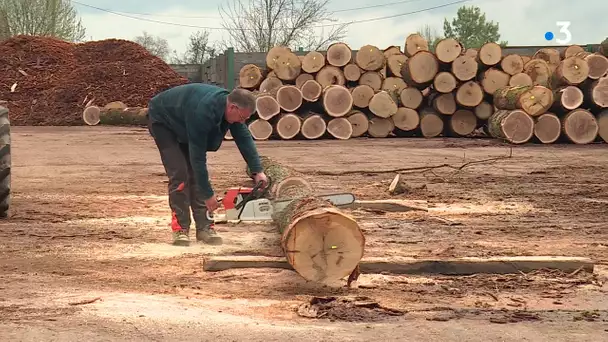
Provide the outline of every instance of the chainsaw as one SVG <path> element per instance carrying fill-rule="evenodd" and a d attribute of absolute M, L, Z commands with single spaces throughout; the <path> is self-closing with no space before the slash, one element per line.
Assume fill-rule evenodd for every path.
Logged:
<path fill-rule="evenodd" d="M 283 211 L 294 199 L 287 199 L 273 200 L 269 198 L 269 190 L 273 181 L 269 176 L 267 186 L 263 187 L 263 182 L 258 182 L 253 188 L 249 187 L 237 187 L 229 188 L 224 194 L 224 198 L 218 198 L 225 212 L 224 215 L 215 215 L 207 211 L 206 213 L 207 219 L 216 223 L 231 221 L 261 221 L 272 220 L 273 214 Z M 355 202 L 355 196 L 351 193 L 334 193 L 314 196 L 328 201 L 337 207 L 343 207 L 351 205 Z"/>

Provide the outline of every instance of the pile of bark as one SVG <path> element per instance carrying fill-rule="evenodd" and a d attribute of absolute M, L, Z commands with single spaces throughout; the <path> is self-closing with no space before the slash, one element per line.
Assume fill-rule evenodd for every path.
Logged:
<path fill-rule="evenodd" d="M 149 99 L 159 92 L 173 86 L 188 83 L 188 80 L 177 73 L 159 58 L 152 55 L 140 45 L 130 41 L 113 39 L 75 44 L 47 37 L 27 36 L 17 36 L 0 42 L 0 98 L 10 110 L 12 125 L 83 125 L 83 110 L 86 106 L 97 104 L 101 106 L 119 100 L 132 106 L 146 107 Z"/>
<path fill-rule="evenodd" d="M 286 47 L 275 47 L 267 53 L 265 66 L 249 64 L 240 69 L 239 86 L 254 91 L 257 97 L 257 113 L 248 125 L 254 139 L 319 139 L 323 138 L 346 139 L 365 136 L 379 138 L 393 136 L 448 137 L 467 137 L 485 135 L 516 143 L 532 141 L 547 143 L 566 141 L 582 144 L 608 138 L 608 78 L 608 59 L 601 53 L 589 53 L 579 46 L 570 46 L 563 51 L 547 48 L 540 49 L 532 56 L 506 55 L 498 44 L 488 43 L 477 49 L 466 49 L 456 39 L 443 39 L 437 44 L 434 52 L 429 51 L 429 43 L 417 33 L 407 36 L 403 49 L 394 45 L 384 50 L 372 45 L 365 45 L 355 52 L 346 43 L 334 43 L 325 52 L 313 51 L 299 57 Z"/>

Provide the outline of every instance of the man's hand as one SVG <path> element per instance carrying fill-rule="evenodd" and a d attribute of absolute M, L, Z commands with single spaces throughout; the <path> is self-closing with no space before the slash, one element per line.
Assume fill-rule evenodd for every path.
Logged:
<path fill-rule="evenodd" d="M 262 182 L 262 187 L 266 187 L 268 184 L 268 179 L 264 172 L 261 172 L 254 175 L 254 183 L 257 184 L 260 182 Z"/>
<path fill-rule="evenodd" d="M 220 204 L 218 201 L 216 196 L 214 194 L 212 197 L 206 200 L 205 201 L 205 205 L 209 213 L 213 213 L 216 209 L 218 209 Z"/>

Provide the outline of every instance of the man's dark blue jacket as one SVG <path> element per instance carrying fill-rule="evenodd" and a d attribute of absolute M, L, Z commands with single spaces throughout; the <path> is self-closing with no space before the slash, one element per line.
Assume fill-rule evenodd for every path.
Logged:
<path fill-rule="evenodd" d="M 214 193 L 209 178 L 206 161 L 206 151 L 218 151 L 229 128 L 240 152 L 252 172 L 262 172 L 262 166 L 254 142 L 247 126 L 242 123 L 228 123 L 225 119 L 226 99 L 230 91 L 216 86 L 198 83 L 192 83 L 175 87 L 162 92 L 150 100 L 148 113 L 151 123 L 157 122 L 163 124 L 175 133 L 179 142 L 189 145 L 190 158 L 196 181 L 204 198 L 210 198 Z"/>

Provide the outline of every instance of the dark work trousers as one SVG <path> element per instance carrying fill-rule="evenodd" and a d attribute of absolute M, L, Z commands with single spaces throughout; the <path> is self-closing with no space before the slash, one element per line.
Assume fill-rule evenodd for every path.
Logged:
<path fill-rule="evenodd" d="M 197 188 L 193 171 L 189 156 L 188 145 L 179 143 L 175 134 L 163 124 L 154 122 L 149 124 L 149 130 L 160 152 L 160 156 L 169 180 L 168 189 L 168 195 L 169 203 L 172 213 L 171 227 L 174 232 L 182 230 L 188 231 L 191 223 L 190 208 L 192 209 L 192 213 L 197 229 L 208 227 L 211 223 L 206 217 L 206 209 L 204 201 Z"/>

